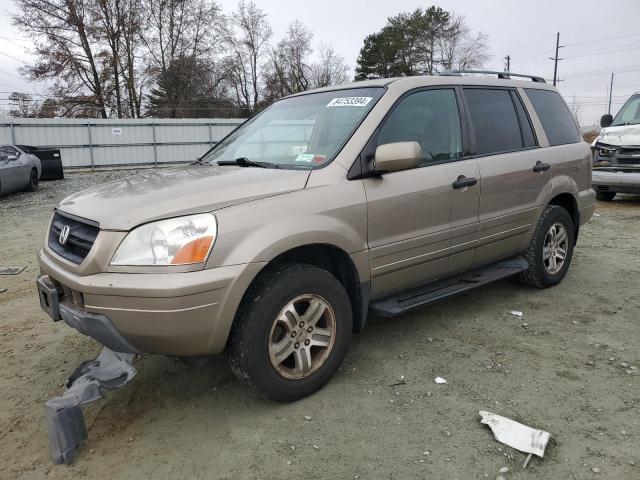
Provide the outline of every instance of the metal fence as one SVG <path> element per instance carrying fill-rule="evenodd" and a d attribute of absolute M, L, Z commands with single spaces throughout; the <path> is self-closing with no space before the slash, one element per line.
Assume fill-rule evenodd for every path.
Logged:
<path fill-rule="evenodd" d="M 144 164 L 151 165 L 192 161 L 207 150 L 243 122 L 243 119 L 129 119 L 125 120 L 105 119 L 0 119 L 0 143 L 56 148 L 60 149 L 64 167 L 92 167 L 136 165 Z"/>

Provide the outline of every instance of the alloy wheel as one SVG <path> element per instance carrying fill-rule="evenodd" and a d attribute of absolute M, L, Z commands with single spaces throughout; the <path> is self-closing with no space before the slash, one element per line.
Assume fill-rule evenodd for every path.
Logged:
<path fill-rule="evenodd" d="M 273 322 L 269 336 L 269 355 L 272 366 L 283 377 L 296 380 L 305 378 L 316 372 L 326 361 L 333 347 L 336 333 L 336 317 L 331 305 L 321 296 L 313 294 L 303 294 L 288 302 L 280 312 Z"/>
<path fill-rule="evenodd" d="M 565 226 L 561 222 L 556 222 L 549 229 L 545 237 L 543 248 L 543 260 L 545 269 L 550 275 L 557 274 L 563 268 L 569 247 L 568 243 L 569 239 Z"/>

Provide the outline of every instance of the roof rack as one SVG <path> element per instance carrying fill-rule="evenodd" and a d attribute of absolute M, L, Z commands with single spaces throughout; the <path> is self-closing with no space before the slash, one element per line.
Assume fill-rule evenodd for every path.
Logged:
<path fill-rule="evenodd" d="M 517 77 L 530 78 L 533 82 L 542 83 L 546 83 L 545 79 L 541 77 L 537 76 L 523 74 L 519 74 L 508 72 L 491 71 L 481 70 L 447 70 L 439 73 L 440 76 L 462 76 L 462 74 L 488 74 L 497 75 L 501 79 L 511 79 L 511 77 Z"/>

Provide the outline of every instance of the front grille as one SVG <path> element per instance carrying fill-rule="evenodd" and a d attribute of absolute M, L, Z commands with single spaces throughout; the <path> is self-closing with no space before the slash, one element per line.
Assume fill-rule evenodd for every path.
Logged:
<path fill-rule="evenodd" d="M 80 264 L 86 258 L 90 251 L 100 230 L 97 224 L 91 221 L 65 215 L 57 211 L 54 215 L 48 237 L 48 245 L 51 250 L 62 257 L 76 264 Z M 64 246 L 60 242 L 60 233 L 65 226 L 69 226 L 69 234 Z"/>
<path fill-rule="evenodd" d="M 637 165 L 640 164 L 640 147 L 621 147 L 616 152 L 616 159 L 618 163 L 623 164 L 633 164 Z"/>

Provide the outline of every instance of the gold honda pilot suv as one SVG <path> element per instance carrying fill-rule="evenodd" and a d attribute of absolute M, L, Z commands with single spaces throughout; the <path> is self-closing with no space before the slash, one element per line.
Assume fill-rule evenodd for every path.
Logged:
<path fill-rule="evenodd" d="M 61 320 L 110 349 L 124 354 L 151 353 L 197 358 L 228 351 L 232 371 L 275 401 L 295 401 L 317 390 L 334 375 L 345 355 L 352 334 L 362 331 L 369 316 L 392 316 L 515 274 L 525 283 L 542 289 L 559 283 L 568 271 L 580 226 L 590 219 L 595 206 L 591 180 L 591 153 L 560 94 L 540 78 L 488 72 L 481 76 L 455 71 L 436 76 L 375 80 L 305 92 L 279 100 L 241 125 L 190 166 L 152 171 L 95 187 L 66 198 L 56 207 L 39 260 L 41 273 L 37 283 L 41 305 L 55 320 Z"/>

